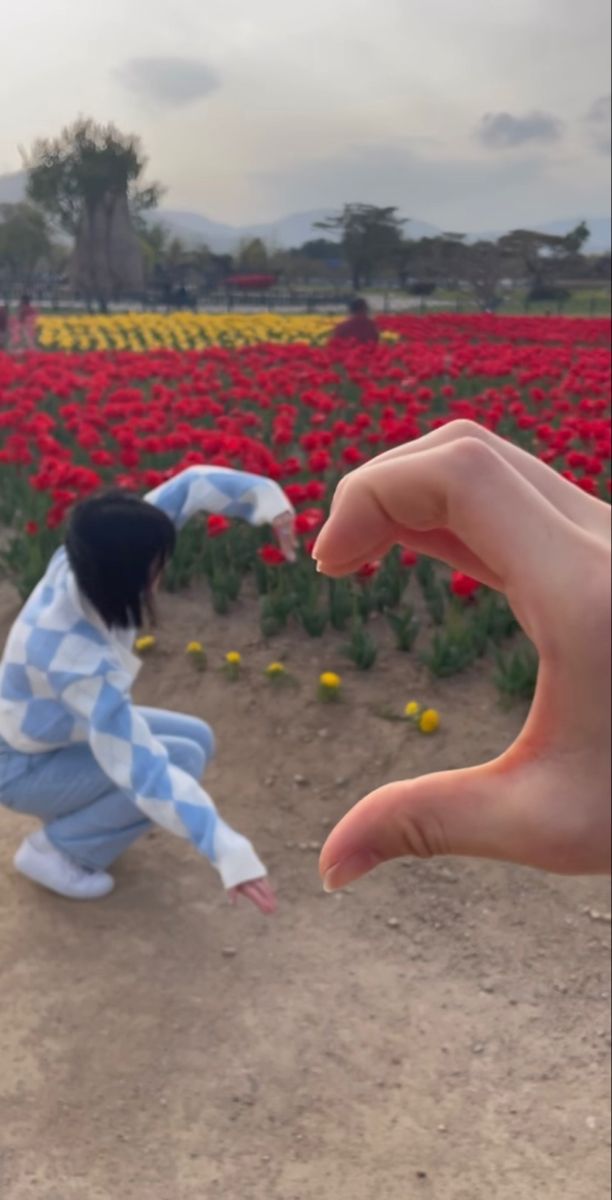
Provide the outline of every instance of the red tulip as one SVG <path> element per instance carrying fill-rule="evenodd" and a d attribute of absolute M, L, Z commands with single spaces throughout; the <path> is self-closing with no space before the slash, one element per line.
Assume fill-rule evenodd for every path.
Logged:
<path fill-rule="evenodd" d="M 330 468 L 332 461 L 330 454 L 324 450 L 317 450 L 310 455 L 308 462 L 309 470 L 316 473 L 324 472 Z"/>
<path fill-rule="evenodd" d="M 213 514 L 208 516 L 206 524 L 208 537 L 213 539 L 222 535 L 230 529 L 231 523 L 224 515 Z"/>
<path fill-rule="evenodd" d="M 318 508 L 310 508 L 304 510 L 296 516 L 295 526 L 297 534 L 312 533 L 319 529 L 325 519 L 325 514 L 323 510 Z"/>
<path fill-rule="evenodd" d="M 375 561 L 373 562 L 369 562 L 362 565 L 357 572 L 357 578 L 361 581 L 365 581 L 375 576 L 380 568 L 380 561 Z"/>
<path fill-rule="evenodd" d="M 268 566 L 278 566 L 282 564 L 286 561 L 282 552 L 278 546 L 272 543 L 263 545 L 258 551 L 260 559 Z"/>
<path fill-rule="evenodd" d="M 455 571 L 452 575 L 451 582 L 451 590 L 454 596 L 467 600 L 471 599 L 482 586 L 479 581 L 459 571 Z"/>

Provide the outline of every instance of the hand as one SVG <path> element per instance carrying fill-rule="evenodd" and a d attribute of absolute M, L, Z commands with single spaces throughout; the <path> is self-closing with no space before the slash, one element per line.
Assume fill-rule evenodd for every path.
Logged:
<path fill-rule="evenodd" d="M 239 895 L 243 895 L 255 905 L 264 915 L 273 915 L 277 909 L 277 901 L 273 888 L 266 877 L 260 879 L 246 882 L 228 891 L 229 900 L 233 905 L 237 904 Z"/>
<path fill-rule="evenodd" d="M 361 801 L 334 830 L 322 850 L 320 870 L 329 891 L 346 885 L 383 861 L 399 856 L 464 855 L 506 860 L 561 873 L 604 873 L 610 864 L 610 507 L 584 493 L 533 457 L 471 422 L 457 421 L 374 460 L 346 477 L 337 490 L 330 517 L 313 550 L 322 572 L 340 577 L 385 554 L 395 542 L 440 559 L 506 594 L 516 616 L 539 651 L 540 667 L 535 697 L 524 727 L 514 744 L 494 761 L 470 768 L 385 785 Z"/>
<path fill-rule="evenodd" d="M 272 523 L 279 545 L 286 559 L 290 562 L 296 562 L 297 537 L 295 529 L 295 515 L 291 512 L 285 512 L 275 519 Z"/>

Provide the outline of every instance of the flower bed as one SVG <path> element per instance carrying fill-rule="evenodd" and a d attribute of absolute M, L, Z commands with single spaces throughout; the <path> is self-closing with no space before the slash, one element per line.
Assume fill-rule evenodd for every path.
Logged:
<path fill-rule="evenodd" d="M 281 482 L 297 508 L 301 550 L 297 566 L 288 566 L 264 534 L 213 516 L 184 530 L 167 581 L 175 590 L 207 575 L 217 611 L 229 611 L 247 574 L 254 578 L 260 598 L 262 630 L 268 637 L 293 622 L 315 637 L 329 624 L 345 635 L 349 657 L 363 670 L 374 665 L 377 649 L 368 618 L 374 610 L 386 614 L 399 649 L 409 653 L 416 644 L 434 674 L 451 674 L 508 637 L 516 626 L 504 602 L 462 575 L 453 577 L 425 559 L 397 550 L 382 564 L 366 564 L 355 581 L 329 583 L 316 575 L 309 553 L 339 476 L 373 456 L 459 417 L 473 419 L 538 455 L 584 490 L 604 498 L 610 491 L 610 323 L 602 320 L 472 317 L 400 317 L 380 320 L 388 339 L 375 350 L 321 345 L 331 323 L 322 318 L 149 316 L 47 319 L 40 324 L 42 345 L 64 347 L 63 353 L 41 351 L 13 359 L 0 354 L 0 518 L 9 531 L 5 565 L 23 594 L 35 584 L 59 539 L 65 514 L 76 499 L 110 483 L 145 491 L 188 465 L 204 461 L 268 474 Z M 502 667 L 509 690 L 519 692 L 533 678 L 533 663 L 506 658 Z M 88 350 L 93 344 L 117 346 L 116 350 Z"/>

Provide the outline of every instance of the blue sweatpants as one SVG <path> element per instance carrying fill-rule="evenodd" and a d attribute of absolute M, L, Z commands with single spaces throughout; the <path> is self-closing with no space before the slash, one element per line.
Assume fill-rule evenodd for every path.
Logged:
<path fill-rule="evenodd" d="M 116 787 L 98 765 L 88 745 L 83 743 L 40 754 L 23 754 L 3 745 L 0 751 L 0 802 L 13 811 L 38 817 L 43 823 L 46 835 L 54 846 L 80 865 L 92 869 L 105 869 L 151 827 L 151 823 L 124 792 Z M 215 750 L 214 736 L 209 726 L 199 719 L 163 710 L 139 708 L 151 731 L 165 747 L 172 763 L 199 781 Z"/>

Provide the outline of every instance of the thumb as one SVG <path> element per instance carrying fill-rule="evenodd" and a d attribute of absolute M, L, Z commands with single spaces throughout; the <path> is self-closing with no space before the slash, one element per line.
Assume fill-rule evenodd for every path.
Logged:
<path fill-rule="evenodd" d="M 425 776 L 419 779 L 388 784 L 368 795 L 349 812 L 331 833 L 322 850 L 319 867 L 325 890 L 334 891 L 347 885 L 383 862 L 402 856 L 427 858 L 437 855 L 456 855 L 511 859 L 520 854 L 520 831 L 514 828 L 513 805 L 507 805 L 507 786 L 504 774 L 494 762 L 477 767 Z"/>

